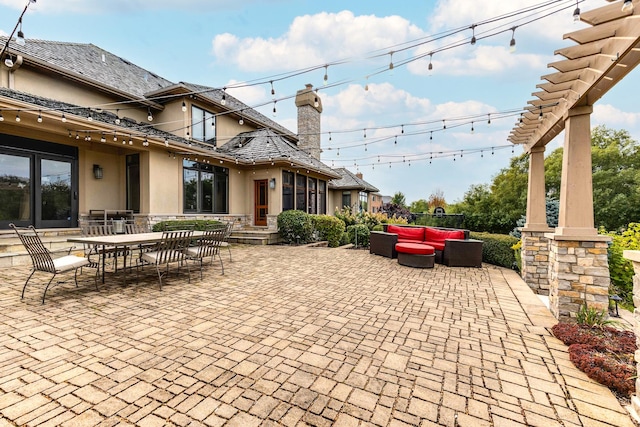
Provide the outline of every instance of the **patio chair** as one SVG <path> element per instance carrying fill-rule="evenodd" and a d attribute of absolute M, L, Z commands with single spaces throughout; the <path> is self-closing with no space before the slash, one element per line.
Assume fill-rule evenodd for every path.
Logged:
<path fill-rule="evenodd" d="M 225 232 L 223 240 L 220 244 L 221 247 L 226 247 L 229 253 L 229 261 L 232 262 L 231 247 L 231 246 L 228 240 L 230 236 L 233 229 L 233 222 L 227 222 L 225 228 Z"/>
<path fill-rule="evenodd" d="M 179 230 L 177 231 L 164 231 L 161 240 L 152 251 L 142 253 L 136 267 L 137 277 L 138 280 L 138 267 L 144 266 L 145 264 L 154 265 L 158 274 L 160 291 L 162 288 L 162 276 L 168 274 L 170 264 L 175 262 L 178 266 L 178 272 L 182 265 L 186 265 L 188 273 L 188 280 L 190 284 L 190 270 L 189 265 L 186 261 L 186 253 L 192 239 L 193 230 Z M 161 273 L 161 266 L 165 266 L 165 271 Z"/>
<path fill-rule="evenodd" d="M 27 228 L 16 227 L 12 222 L 9 226 L 14 229 L 29 255 L 32 262 L 32 270 L 24 284 L 21 296 L 23 300 L 27 285 L 36 271 L 52 274 L 52 276 L 45 287 L 42 299 L 42 304 L 44 304 L 47 292 L 52 282 L 56 275 L 71 271 L 74 271 L 74 280 L 76 287 L 78 286 L 77 277 L 78 270 L 85 266 L 96 268 L 96 273 L 94 276 L 94 283 L 98 291 L 97 278 L 98 266 L 85 257 L 76 256 L 71 254 L 72 247 L 65 250 L 67 254 L 58 258 L 54 258 L 55 252 L 51 251 L 46 248 L 36 230 L 32 225 Z"/>
<path fill-rule="evenodd" d="M 196 246 L 192 246 L 187 249 L 187 255 L 191 260 L 198 261 L 200 265 L 200 277 L 203 278 L 203 272 L 204 259 L 211 258 L 211 262 L 213 262 L 216 254 L 220 260 L 222 272 L 224 276 L 224 268 L 222 259 L 220 255 L 220 248 L 225 236 L 226 231 L 226 227 L 217 226 L 205 230 L 203 236 L 198 239 Z"/>
<path fill-rule="evenodd" d="M 85 245 L 85 255 L 92 263 L 96 263 L 101 267 L 105 265 L 107 260 L 114 266 L 114 270 L 117 270 L 117 262 L 119 256 L 127 256 L 127 249 L 125 248 L 103 247 L 102 245 Z M 96 236 L 105 236 L 115 234 L 113 224 L 105 223 L 102 221 L 83 221 L 80 225 L 83 236 L 89 237 Z"/>

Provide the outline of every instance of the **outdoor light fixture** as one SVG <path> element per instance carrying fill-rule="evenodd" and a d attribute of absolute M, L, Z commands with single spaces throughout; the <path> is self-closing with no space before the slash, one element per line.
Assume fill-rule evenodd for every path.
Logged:
<path fill-rule="evenodd" d="M 8 55 L 5 59 L 4 63 L 8 68 L 12 68 L 14 65 L 14 63 L 11 57 L 11 56 Z"/>
<path fill-rule="evenodd" d="M 510 47 L 509 49 L 510 53 L 514 53 L 516 50 L 516 44 L 515 35 L 515 31 L 517 27 L 513 27 L 511 28 L 512 32 L 512 37 L 510 41 Z"/>
<path fill-rule="evenodd" d="M 93 166 L 93 170 L 94 178 L 97 180 L 99 180 L 103 178 L 103 168 L 97 164 L 94 164 Z"/>
<path fill-rule="evenodd" d="M 477 40 L 475 34 L 475 29 L 476 25 L 475 24 L 471 26 L 472 32 L 472 37 L 470 41 L 471 46 L 472 45 L 475 45 Z"/>
<path fill-rule="evenodd" d="M 633 5 L 632 0 L 625 0 L 622 7 L 622 12 L 628 12 L 633 10 Z"/>
<path fill-rule="evenodd" d="M 182 105 L 181 108 L 183 112 L 186 112 L 187 109 L 185 101 L 182 101 Z"/>
<path fill-rule="evenodd" d="M 153 116 L 151 112 L 150 107 L 148 107 L 148 116 L 147 118 L 149 122 L 153 121 Z"/>
<path fill-rule="evenodd" d="M 226 105 L 226 87 L 224 87 L 223 90 L 223 92 L 221 100 L 221 105 Z"/>
<path fill-rule="evenodd" d="M 580 9 L 578 5 L 578 0 L 576 0 L 576 8 L 574 11 L 573 16 L 573 20 L 577 22 L 578 21 L 580 20 Z"/>
<path fill-rule="evenodd" d="M 275 189 L 276 185 L 276 180 L 275 178 L 271 178 L 269 182 L 269 185 L 270 189 Z"/>

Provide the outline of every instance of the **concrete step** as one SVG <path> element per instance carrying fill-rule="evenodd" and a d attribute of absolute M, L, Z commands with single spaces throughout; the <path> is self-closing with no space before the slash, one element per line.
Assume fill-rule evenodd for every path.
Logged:
<path fill-rule="evenodd" d="M 26 265 L 30 265 L 31 261 L 26 250 L 13 230 L 2 230 L 0 233 L 0 268 Z M 43 243 L 47 249 L 56 252 L 71 247 L 76 247 L 71 253 L 83 253 L 83 248 L 71 243 L 67 242 L 67 238 L 74 235 L 81 235 L 80 229 L 39 229 L 38 233 Z"/>

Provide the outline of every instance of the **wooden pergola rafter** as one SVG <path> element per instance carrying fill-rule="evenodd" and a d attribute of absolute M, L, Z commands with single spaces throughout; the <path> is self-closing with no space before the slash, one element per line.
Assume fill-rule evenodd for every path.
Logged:
<path fill-rule="evenodd" d="M 577 45 L 560 49 L 554 53 L 567 59 L 547 64 L 557 72 L 541 76 L 544 81 L 536 86 L 540 91 L 532 93 L 537 99 L 530 100 L 525 108 L 530 111 L 522 115 L 522 120 L 514 126 L 508 139 L 511 143 L 524 145 L 526 151 L 530 151 L 533 147 L 544 146 L 564 130 L 566 113 L 571 109 L 583 106 L 591 106 L 637 66 L 640 61 L 640 0 L 633 0 L 634 8 L 630 11 L 623 12 L 619 1 L 594 10 L 582 13 L 579 20 L 592 26 L 566 34 L 563 38 L 573 40 Z"/>

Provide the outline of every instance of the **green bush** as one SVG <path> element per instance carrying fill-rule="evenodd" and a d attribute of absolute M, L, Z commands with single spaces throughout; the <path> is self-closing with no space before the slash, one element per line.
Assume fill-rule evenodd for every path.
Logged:
<path fill-rule="evenodd" d="M 384 227 L 383 224 L 377 224 L 379 225 L 375 225 L 371 231 L 384 231 Z"/>
<path fill-rule="evenodd" d="M 304 244 L 312 241 L 314 228 L 312 220 L 310 215 L 302 211 L 296 210 L 288 210 L 280 213 L 277 218 L 278 233 L 285 243 L 289 243 Z"/>
<path fill-rule="evenodd" d="M 315 229 L 318 233 L 319 240 L 326 240 L 329 247 L 336 247 L 340 245 L 340 240 L 345 228 L 345 223 L 340 219 L 334 216 L 328 215 L 312 215 L 311 217 Z"/>
<path fill-rule="evenodd" d="M 166 228 L 171 229 L 179 229 L 180 227 L 191 228 L 195 230 L 202 231 L 206 230 L 210 226 L 223 224 L 222 222 L 214 220 L 167 220 L 165 221 L 161 221 L 153 225 L 152 230 L 157 232 L 158 231 L 162 231 Z"/>
<path fill-rule="evenodd" d="M 340 239 L 340 246 L 344 246 L 349 244 L 350 243 L 348 234 L 346 231 L 342 233 Z"/>
<path fill-rule="evenodd" d="M 370 231 L 368 227 L 364 224 L 355 224 L 347 227 L 347 233 L 349 238 L 349 242 L 353 244 L 357 247 L 368 247 L 370 238 Z"/>
<path fill-rule="evenodd" d="M 486 233 L 470 232 L 470 238 L 484 241 L 482 261 L 491 264 L 508 268 L 514 268 L 516 261 L 513 246 L 518 243 L 519 239 L 508 235 Z"/>
<path fill-rule="evenodd" d="M 354 215 L 349 207 L 343 207 L 341 210 L 336 208 L 334 215 L 345 223 L 345 227 L 350 227 L 348 226 L 354 225 L 359 222 L 357 215 Z"/>
<path fill-rule="evenodd" d="M 607 232 L 603 229 L 599 230 L 600 234 L 605 234 L 611 237 L 612 241 L 609 247 L 608 253 L 609 269 L 611 283 L 613 287 L 612 293 L 616 293 L 623 298 L 625 304 L 633 306 L 633 278 L 634 272 L 632 262 L 622 257 L 624 250 L 640 250 L 640 223 L 630 223 L 626 229 L 620 233 L 612 232 Z"/>

